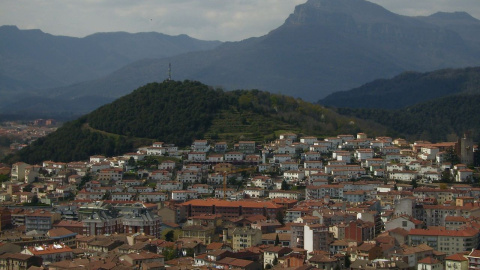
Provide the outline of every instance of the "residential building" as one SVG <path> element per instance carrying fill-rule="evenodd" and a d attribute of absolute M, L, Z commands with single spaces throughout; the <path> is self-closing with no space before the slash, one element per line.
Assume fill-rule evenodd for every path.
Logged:
<path fill-rule="evenodd" d="M 235 228 L 232 234 L 232 247 L 234 251 L 236 251 L 240 250 L 260 244 L 261 244 L 262 240 L 262 233 L 260 230 L 245 228 Z"/>

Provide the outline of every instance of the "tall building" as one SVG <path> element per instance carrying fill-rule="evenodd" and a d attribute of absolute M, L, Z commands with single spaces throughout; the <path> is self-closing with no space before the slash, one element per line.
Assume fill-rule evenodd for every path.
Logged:
<path fill-rule="evenodd" d="M 463 137 L 459 139 L 459 144 L 458 154 L 460 158 L 461 163 L 468 165 L 473 164 L 474 153 L 473 150 L 473 140 L 471 136 L 470 132 L 466 132 Z"/>

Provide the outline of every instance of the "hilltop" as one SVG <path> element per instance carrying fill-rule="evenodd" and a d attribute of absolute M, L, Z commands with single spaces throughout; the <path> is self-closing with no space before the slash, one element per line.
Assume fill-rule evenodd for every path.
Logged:
<path fill-rule="evenodd" d="M 253 140 L 262 143 L 266 140 L 272 140 L 281 132 L 289 131 L 322 137 L 345 133 L 367 132 L 372 135 L 383 134 L 386 130 L 377 125 L 349 117 L 343 117 L 325 108 L 292 97 L 253 90 L 241 90 L 225 92 L 194 81 L 165 81 L 161 83 L 151 83 L 139 88 L 131 93 L 76 120 L 65 124 L 55 132 L 36 141 L 30 146 L 23 149 L 15 156 L 9 158 L 9 163 L 20 160 L 33 164 L 43 160 L 66 161 L 87 159 L 90 155 L 101 154 L 108 156 L 116 155 L 130 151 L 136 147 L 158 141 L 173 143 L 181 147 L 189 147 L 194 139 L 207 139 L 231 143 L 240 140 Z"/>

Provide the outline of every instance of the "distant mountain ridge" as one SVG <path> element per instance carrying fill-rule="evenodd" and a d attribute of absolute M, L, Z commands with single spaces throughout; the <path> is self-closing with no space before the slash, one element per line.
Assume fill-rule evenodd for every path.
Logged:
<path fill-rule="evenodd" d="M 334 92 L 347 90 L 380 78 L 390 78 L 406 71 L 424 72 L 440 69 L 480 66 L 480 21 L 465 13 L 439 13 L 424 17 L 411 17 L 395 14 L 378 5 L 362 0 L 309 0 L 304 4 L 298 5 L 283 25 L 263 36 L 252 38 L 237 42 L 227 42 L 211 50 L 192 52 L 159 59 L 144 59 L 122 67 L 105 76 L 71 85 L 46 89 L 41 93 L 49 98 L 62 100 L 88 96 L 114 99 L 127 94 L 140 86 L 148 83 L 165 79 L 169 62 L 173 65 L 172 75 L 175 80 L 196 80 L 228 90 L 241 89 L 256 89 L 298 97 L 308 100 L 319 100 Z"/>
<path fill-rule="evenodd" d="M 261 37 L 247 39 L 239 42 L 227 42 L 210 51 L 197 52 L 156 60 L 152 59 L 136 62 L 100 79 L 60 88 L 51 92 L 52 97 L 77 96 L 82 89 L 89 89 L 89 93 L 111 97 L 117 97 L 126 94 L 139 85 L 158 80 L 158 75 L 165 71 L 170 61 L 173 66 L 173 77 L 180 80 L 187 79 L 197 80 L 229 90 L 236 89 L 257 89 L 299 97 L 309 100 L 317 100 L 339 90 L 347 90 L 378 78 L 390 78 L 404 71 L 413 70 L 421 72 L 444 68 L 480 65 L 480 43 L 475 42 L 476 38 L 468 38 L 469 33 L 477 33 L 480 37 L 480 26 L 479 21 L 462 13 L 442 16 L 435 14 L 431 17 L 408 17 L 395 14 L 375 4 L 361 0 L 309 0 L 304 4 L 298 5 L 282 26 Z"/>
<path fill-rule="evenodd" d="M 218 41 L 203 41 L 191 38 L 185 35 L 171 36 L 153 32 L 132 34 L 124 32 L 106 33 L 99 33 L 80 38 L 50 35 L 39 30 L 21 30 L 14 26 L 0 26 L 0 94 L 4 102 L 13 100 L 27 96 L 41 96 L 45 93 L 40 89 L 64 86 L 83 81 L 95 79 L 108 74 L 130 63 L 147 58 L 161 58 L 180 54 L 191 51 L 212 49 L 222 43 Z"/>
<path fill-rule="evenodd" d="M 379 79 L 348 91 L 342 91 L 334 93 L 319 101 L 320 104 L 327 106 L 350 108 L 367 108 L 398 109 L 447 96 L 456 95 L 469 95 L 480 94 L 480 67 L 457 69 L 446 69 L 423 73 L 417 72 L 405 72 L 391 79 Z"/>

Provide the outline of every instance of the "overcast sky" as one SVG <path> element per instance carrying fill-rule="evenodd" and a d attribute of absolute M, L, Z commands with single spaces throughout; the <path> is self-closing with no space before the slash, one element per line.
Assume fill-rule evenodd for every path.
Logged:
<path fill-rule="evenodd" d="M 40 29 L 44 32 L 56 35 L 61 35 L 81 37 L 98 32 L 124 31 L 133 33 L 154 31 L 171 35 L 185 34 L 200 39 L 209 40 L 236 41 L 251 37 L 264 35 L 281 25 L 293 10 L 296 5 L 306 2 L 306 0 L 0 0 L 0 25 L 15 25 L 22 29 Z M 466 11 L 476 18 L 480 18 L 480 0 L 371 0 L 393 12 L 404 15 L 429 15 L 438 11 Z"/>

